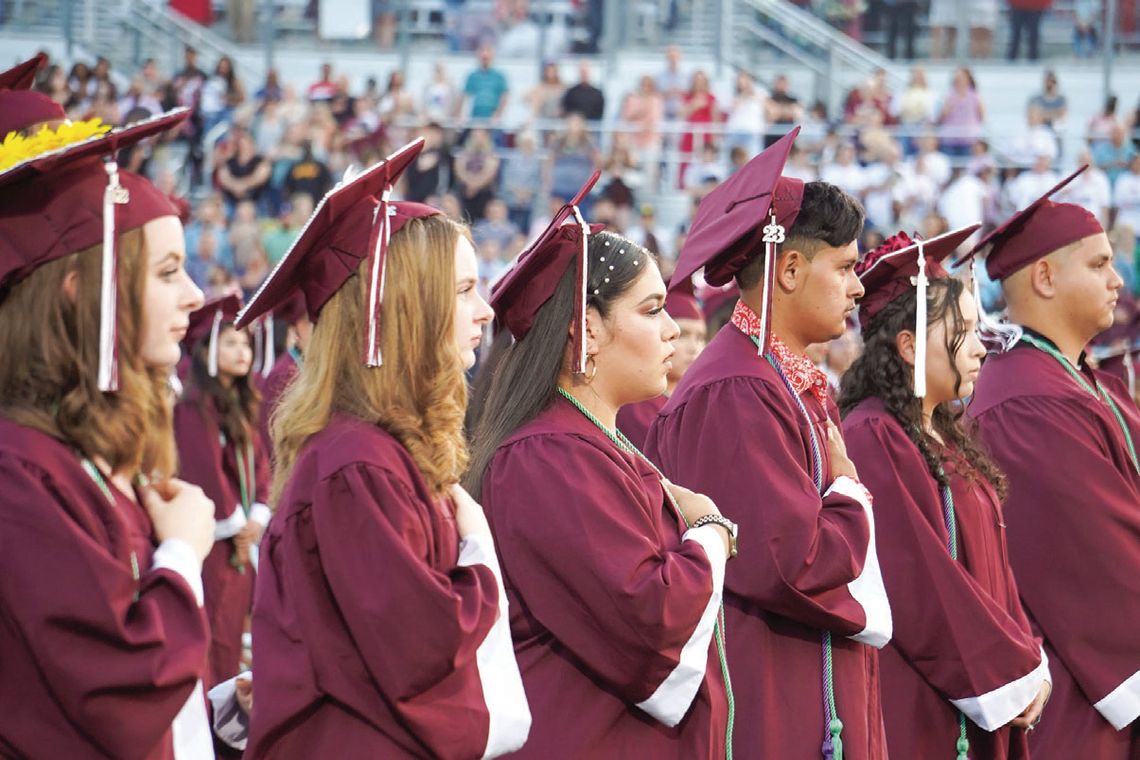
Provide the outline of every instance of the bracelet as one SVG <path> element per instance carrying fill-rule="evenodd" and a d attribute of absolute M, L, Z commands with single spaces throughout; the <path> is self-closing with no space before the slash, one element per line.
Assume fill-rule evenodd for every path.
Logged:
<path fill-rule="evenodd" d="M 722 528 L 728 533 L 729 545 L 728 559 L 735 557 L 738 551 L 738 526 L 730 520 L 719 514 L 710 513 L 698 518 L 690 527 L 691 530 L 713 524 L 717 525 Z"/>

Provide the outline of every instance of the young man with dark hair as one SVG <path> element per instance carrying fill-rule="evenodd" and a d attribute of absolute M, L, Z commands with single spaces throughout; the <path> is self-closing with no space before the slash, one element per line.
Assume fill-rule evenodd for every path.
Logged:
<path fill-rule="evenodd" d="M 742 560 L 729 569 L 725 589 L 727 651 L 736 699 L 735 746 L 741 758 L 801 758 L 842 756 L 847 760 L 874 760 L 886 756 L 874 648 L 885 646 L 892 633 L 891 615 L 876 556 L 871 501 L 847 455 L 825 375 L 804 355 L 807 346 L 839 337 L 863 290 L 854 272 L 864 213 L 855 198 L 825 182 L 804 183 L 780 175 L 796 132 L 792 132 L 745 166 L 702 201 L 672 280 L 680 283 L 702 266 L 711 286 L 736 281 L 742 293 L 730 323 L 721 329 L 686 374 L 650 429 L 646 451 L 672 482 L 706 493 L 752 538 L 740 546 Z"/>
<path fill-rule="evenodd" d="M 979 243 L 975 251 L 989 249 L 985 264 L 990 278 L 1001 283 L 1010 321 L 1019 328 L 1008 335 L 1009 350 L 990 357 L 983 366 L 968 410 L 990 452 L 1009 480 L 1003 512 L 1009 556 L 1023 604 L 1051 662 L 1053 693 L 1040 726 L 1029 735 L 1033 759 L 1133 760 L 1140 756 L 1140 606 L 1137 602 L 1140 574 L 1140 415 L 1123 380 L 1089 368 L 1084 350 L 1093 337 L 1112 326 L 1122 279 L 1113 266 L 1113 250 L 1096 216 L 1082 206 L 1050 200 L 1076 173 L 1016 214 Z"/>

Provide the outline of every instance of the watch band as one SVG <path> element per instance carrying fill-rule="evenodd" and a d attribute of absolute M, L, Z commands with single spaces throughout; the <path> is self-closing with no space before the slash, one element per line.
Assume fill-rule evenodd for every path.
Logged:
<path fill-rule="evenodd" d="M 728 558 L 730 559 L 736 555 L 738 550 L 738 526 L 726 517 L 718 514 L 706 514 L 695 521 L 690 527 L 692 529 L 703 527 L 707 525 L 714 524 L 721 526 L 728 532 L 729 538 L 729 551 Z"/>

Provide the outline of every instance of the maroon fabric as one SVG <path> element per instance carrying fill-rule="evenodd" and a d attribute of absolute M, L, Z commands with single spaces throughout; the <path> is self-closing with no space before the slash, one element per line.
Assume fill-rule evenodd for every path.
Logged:
<path fill-rule="evenodd" d="M 222 315 L 222 324 L 232 324 L 242 306 L 240 295 L 228 294 L 211 300 L 195 311 L 190 314 L 187 332 L 182 342 L 185 350 L 192 349 L 197 343 L 208 338 L 211 333 L 214 320 L 219 311 Z"/>
<path fill-rule="evenodd" d="M 0 704 L 0 755 L 7 757 L 66 758 L 123 757 L 168 760 L 173 757 L 171 724 L 206 671 L 207 624 L 186 581 L 171 570 L 151 569 L 154 546 L 153 528 L 143 508 L 111 486 L 116 502 L 111 504 L 71 449 L 44 434 L 0 418 L 0 566 Z M 142 579 L 133 580 L 130 551 L 135 550 Z"/>
<path fill-rule="evenodd" d="M 681 541 L 682 528 L 655 472 L 647 463 L 618 449 L 605 434 L 565 400 L 558 398 L 548 410 L 507 438 L 493 457 L 484 479 L 482 499 L 499 551 L 510 605 L 512 636 L 533 719 L 528 742 L 515 758 L 723 758 L 727 712 L 726 694 L 714 645 L 710 644 L 704 679 L 684 719 L 671 729 L 634 706 L 650 697 L 676 666 L 681 649 L 692 634 L 712 593 L 712 567 L 697 541 Z"/>
<path fill-rule="evenodd" d="M 1140 756 L 1140 738 L 1133 725 L 1118 732 L 1092 707 L 1140 669 L 1140 610 L 1131 593 L 1140 574 L 1140 555 L 1135 538 L 1140 534 L 1140 480 L 1129 455 L 1127 443 L 1108 405 L 1084 391 L 1055 359 L 1040 350 L 1024 344 L 985 362 L 968 412 L 977 423 L 985 443 L 1010 480 L 1005 510 L 1010 560 L 1027 613 L 1044 640 L 1054 679 L 1054 692 L 1041 725 L 1029 736 L 1034 760 L 1086 757 L 1101 760 L 1133 760 Z M 1140 415 L 1119 380 L 1085 369 L 1089 382 L 1100 379 L 1123 413 L 1133 441 L 1140 441 Z"/>
<path fill-rule="evenodd" d="M 259 429 L 262 443 L 272 467 L 274 460 L 274 451 L 270 425 L 272 416 L 279 404 L 282 395 L 299 371 L 299 367 L 291 354 L 287 352 L 279 358 L 262 384 L 261 389 L 262 398 L 259 415 Z"/>
<path fill-rule="evenodd" d="M 701 303 L 705 314 L 710 318 L 719 310 L 731 301 L 737 300 L 740 294 L 738 286 L 733 282 L 723 286 L 717 287 L 706 285 L 699 289 L 697 296 Z"/>
<path fill-rule="evenodd" d="M 675 319 L 689 319 L 701 321 L 705 321 L 705 315 L 696 297 L 694 284 L 691 277 L 684 282 L 678 282 L 676 287 L 670 287 L 666 298 L 665 307 L 667 313 Z"/>
<path fill-rule="evenodd" d="M 200 487 L 215 504 L 215 520 L 224 520 L 242 508 L 236 446 L 223 441 L 215 406 L 192 388 L 185 399 L 175 405 L 174 427 L 179 456 L 180 477 Z M 210 626 L 209 676 L 206 681 L 207 689 L 239 673 L 245 620 L 251 609 L 254 580 L 253 568 L 247 564 L 239 568 L 233 561 L 236 549 L 232 538 L 217 541 L 203 564 L 202 574 L 205 596 L 205 607 Z M 255 431 L 254 492 L 250 495 L 253 502 L 267 503 L 270 480 L 268 461 Z"/>
<path fill-rule="evenodd" d="M 257 687 L 246 760 L 335 757 L 346 760 L 404 757 L 472 758 L 481 755 L 486 745 L 489 721 L 476 664 L 476 650 L 499 615 L 497 584 L 492 570 L 484 565 L 456 566 L 459 541 L 450 503 L 434 497 L 404 447 L 379 427 L 346 417 L 338 417 L 304 444 L 262 544 L 253 615 Z"/>
<path fill-rule="evenodd" d="M 644 401 L 624 406 L 619 410 L 616 420 L 618 429 L 636 446 L 640 449 L 644 448 L 649 428 L 668 399 L 664 394 Z"/>
<path fill-rule="evenodd" d="M 27 90 L 33 86 L 37 72 L 48 60 L 47 55 L 40 51 L 33 57 L 5 71 L 0 73 L 0 89 Z M 0 136 L 7 133 L 0 130 Z"/>
<path fill-rule="evenodd" d="M 705 280 L 713 285 L 724 285 L 755 256 L 764 250 L 761 240 L 762 228 L 770 222 L 770 210 L 774 209 L 778 223 L 787 230 L 791 228 L 799 211 L 803 193 L 803 181 L 780 176 L 798 131 L 797 127 L 751 160 L 702 199 L 696 212 L 675 269 L 673 279 L 677 284 L 690 278 L 703 267 Z"/>
<path fill-rule="evenodd" d="M 911 278 L 916 278 L 919 272 L 917 239 L 912 239 L 903 232 L 899 232 L 862 258 L 855 269 L 866 292 L 859 303 L 858 317 L 861 328 L 865 329 L 871 320 L 890 303 L 916 285 Z M 980 224 L 975 224 L 923 241 L 923 253 L 927 261 L 927 275 L 929 279 L 950 277 L 941 262 L 953 254 L 960 244 L 979 228 Z"/>
<path fill-rule="evenodd" d="M 45 123 L 65 120 L 67 116 L 62 107 L 52 99 L 40 92 L 16 89 L 8 90 L 0 89 L 0 141 L 11 132 L 28 130 Z"/>
<path fill-rule="evenodd" d="M 645 451 L 671 481 L 711 497 L 725 516 L 740 524 L 740 551 L 727 566 L 725 596 L 729 663 L 736 701 L 735 747 L 755 758 L 818 758 L 825 731 L 823 708 L 821 631 L 832 630 L 835 696 L 843 728 L 844 757 L 848 760 L 880 760 L 886 757 L 878 679 L 878 655 L 875 649 L 846 637 L 862 632 L 868 623 L 863 607 L 851 596 L 847 585 L 861 574 L 871 535 L 863 506 L 837 491 L 821 497 L 812 480 L 810 440 L 806 421 L 772 366 L 756 354 L 755 344 L 735 327 L 727 324 L 699 355 L 650 429 Z M 822 406 L 811 392 L 800 395 L 819 441 L 826 441 L 826 420 L 839 421 L 834 403 Z M 830 461 L 822 448 L 824 473 L 830 473 Z"/>
<path fill-rule="evenodd" d="M 957 457 L 949 452 L 942 463 L 951 481 L 960 560 L 951 559 L 941 492 L 921 453 L 879 398 L 862 401 L 843 421 L 844 438 L 863 482 L 875 496 L 877 550 L 893 611 L 894 635 L 880 655 L 884 723 L 890 756 L 906 758 L 952 757 L 959 734 L 959 712 L 948 700 L 979 696 L 1022 678 L 1041 664 L 1040 646 L 1021 607 L 1008 558 L 1000 500 L 987 480 L 964 476 Z M 998 760 L 1029 757 L 1025 732 L 1006 726 L 990 734 L 968 720 L 971 759 Z"/>
<path fill-rule="evenodd" d="M 1065 246 L 1104 231 L 1096 216 L 1086 209 L 1075 204 L 1054 202 L 1050 198 L 1087 169 L 1087 164 L 1074 172 L 1024 209 L 1017 212 L 981 240 L 970 253 L 953 263 L 957 267 L 989 246 L 985 261 L 987 273 L 992 280 L 1002 280 L 1029 264 Z"/>
<path fill-rule="evenodd" d="M 102 159 L 142 140 L 181 124 L 190 114 L 185 108 L 19 163 L 0 173 L 0 285 L 0 289 L 25 277 L 38 266 L 103 242 L 103 201 L 108 182 Z M 120 234 L 163 216 L 178 216 L 178 211 L 167 196 L 142 177 L 127 171 L 119 171 L 119 182 L 129 195 L 129 203 L 115 205 L 116 231 Z"/>
<path fill-rule="evenodd" d="M 245 327 L 258 317 L 280 306 L 300 292 L 304 297 L 308 316 L 315 322 L 322 307 L 345 282 L 357 273 L 361 261 L 373 254 L 368 248 L 380 196 L 386 188 L 395 184 L 408 165 L 418 156 L 423 146 L 422 137 L 397 151 L 348 182 L 336 186 L 323 197 L 298 237 L 242 312 L 238 320 L 239 327 Z M 440 214 L 438 210 L 424 204 L 394 200 L 390 205 L 394 210 L 391 220 L 391 231 L 393 235 L 410 220 Z"/>
<path fill-rule="evenodd" d="M 492 288 L 490 302 L 500 324 L 504 325 L 518 341 L 529 332 L 539 310 L 552 296 L 563 275 L 580 254 L 582 249 L 582 228 L 574 221 L 573 210 L 590 191 L 598 180 L 600 173 L 595 172 L 570 201 L 559 209 L 543 232 L 523 250 L 509 268 Z M 591 225 L 590 232 L 595 233 L 603 229 L 598 225 Z"/>

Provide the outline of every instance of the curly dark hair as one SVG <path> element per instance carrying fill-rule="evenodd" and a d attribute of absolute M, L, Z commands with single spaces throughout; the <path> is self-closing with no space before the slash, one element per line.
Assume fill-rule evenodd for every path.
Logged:
<path fill-rule="evenodd" d="M 899 332 L 915 329 L 917 294 L 913 288 L 895 299 L 870 321 L 863 333 L 864 351 L 842 377 L 839 404 L 842 416 L 846 417 L 860 402 L 869 397 L 879 397 L 907 433 L 924 457 L 931 475 L 943 488 L 950 482 L 942 467 L 943 444 L 925 431 L 922 422 L 922 401 L 913 395 L 913 370 L 898 353 L 895 340 Z M 931 423 L 938 435 L 957 452 L 957 468 L 967 477 L 981 476 L 993 486 L 1003 500 L 1006 495 L 1006 477 L 984 451 L 973 430 L 962 421 L 963 411 L 948 401 L 939 405 L 933 413 Z M 966 286 L 958 279 L 944 278 L 930 281 L 927 302 L 930 325 L 949 319 L 945 346 L 950 356 L 955 356 L 967 337 L 967 327 L 958 301 Z M 960 388 L 961 378 L 956 367 L 952 367 L 955 374 L 955 389 Z"/>
<path fill-rule="evenodd" d="M 260 393 L 253 381 L 252 372 L 242 377 L 236 377 L 228 388 L 217 378 L 210 376 L 208 370 L 208 336 L 195 346 L 192 353 L 191 385 L 200 391 L 198 403 L 204 416 L 209 412 L 205 405 L 211 404 L 217 412 L 220 429 L 228 441 L 239 447 L 243 447 L 252 439 L 259 415 Z M 232 322 L 226 322 L 221 326 L 221 330 L 234 327 Z"/>

